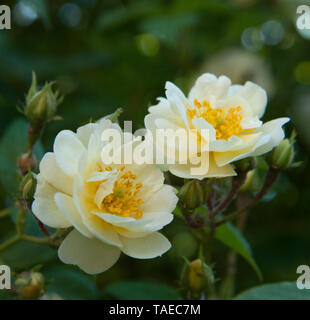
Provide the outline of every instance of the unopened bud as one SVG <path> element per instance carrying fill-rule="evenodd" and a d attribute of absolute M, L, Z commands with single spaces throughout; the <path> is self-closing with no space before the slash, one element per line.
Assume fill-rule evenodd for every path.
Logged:
<path fill-rule="evenodd" d="M 33 172 L 29 171 L 28 173 L 23 179 L 20 184 L 20 190 L 19 188 L 21 200 L 22 199 L 25 200 L 32 200 L 36 189 L 36 186 L 37 182 L 35 176 Z"/>
<path fill-rule="evenodd" d="M 188 275 L 189 285 L 190 289 L 195 292 L 201 291 L 201 290 L 203 286 L 203 268 L 202 263 L 200 259 L 195 259 L 197 260 L 192 261 L 189 266 L 189 271 Z"/>
<path fill-rule="evenodd" d="M 45 282 L 44 277 L 41 273 L 37 272 L 29 271 L 28 272 L 24 272 L 20 274 L 15 282 L 16 290 L 20 299 L 23 300 L 27 300 L 36 299 L 40 297 L 44 294 L 45 288 Z"/>
<path fill-rule="evenodd" d="M 243 172 L 247 172 L 253 170 L 256 166 L 256 158 L 252 157 L 248 158 L 246 158 L 235 162 L 234 164 L 236 169 L 236 171 Z"/>
<path fill-rule="evenodd" d="M 195 293 L 197 293 L 201 292 L 206 289 L 207 289 L 208 286 L 212 286 L 214 282 L 214 277 L 212 269 L 206 264 L 199 259 L 196 259 L 189 264 L 188 269 L 188 285 L 191 291 Z"/>
<path fill-rule="evenodd" d="M 33 73 L 33 78 L 31 86 L 26 97 L 25 114 L 29 121 L 33 126 L 37 126 L 51 120 L 55 117 L 57 106 L 63 99 L 59 96 L 58 92 L 54 92 L 52 88 L 53 83 L 46 83 L 44 87 L 40 90 L 37 90 L 37 86 L 36 77 Z"/>
<path fill-rule="evenodd" d="M 290 168 L 293 163 L 295 153 L 294 149 L 294 145 L 289 139 L 285 139 L 276 147 L 275 147 L 273 151 L 269 153 L 266 159 L 269 165 L 277 169 L 285 169 Z"/>
<path fill-rule="evenodd" d="M 184 184 L 180 190 L 178 194 L 179 198 L 182 202 L 185 208 L 189 210 L 192 210 L 198 207 L 204 203 L 204 192 L 198 180 L 191 180 Z"/>

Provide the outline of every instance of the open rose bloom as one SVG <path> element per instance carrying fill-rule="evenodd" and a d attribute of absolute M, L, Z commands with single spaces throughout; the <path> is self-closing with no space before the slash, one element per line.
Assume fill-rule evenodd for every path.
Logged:
<path fill-rule="evenodd" d="M 74 227 L 61 244 L 58 253 L 61 260 L 65 263 L 77 265 L 86 272 L 92 274 L 103 272 L 112 266 L 118 259 L 121 252 L 134 258 L 143 259 L 148 259 L 163 255 L 170 247 L 169 241 L 157 231 L 172 221 L 173 217 L 171 213 L 175 208 L 177 201 L 175 189 L 165 184 L 163 173 L 154 165 L 141 165 L 105 164 L 105 150 L 109 150 L 109 142 L 102 141 L 102 131 L 113 128 L 118 131 L 124 136 L 119 126 L 107 120 L 102 120 L 97 123 L 91 123 L 79 128 L 76 133 L 66 130 L 60 132 L 57 136 L 54 143 L 54 152 L 45 154 L 40 164 L 40 172 L 37 177 L 38 183 L 32 207 L 33 213 L 46 225 L 56 228 L 63 228 Z M 132 139 L 130 142 L 135 149 L 141 142 Z M 124 138 L 118 147 L 120 153 L 124 147 Z"/>
<path fill-rule="evenodd" d="M 231 163 L 244 158 L 261 155 L 268 152 L 282 141 L 284 137 L 282 126 L 290 119 L 280 118 L 264 123 L 260 120 L 264 113 L 267 102 L 267 96 L 265 90 L 251 82 L 247 82 L 243 85 L 232 85 L 230 79 L 225 76 L 218 77 L 207 73 L 199 77 L 187 98 L 176 86 L 169 82 L 166 83 L 166 98 L 160 98 L 158 104 L 149 108 L 149 113 L 145 119 L 145 125 L 154 135 L 157 129 L 185 129 L 189 134 L 188 141 L 192 143 L 193 136 L 190 132 L 195 129 L 198 133 L 193 139 L 199 139 L 198 146 L 198 152 L 201 159 L 208 158 L 208 170 L 205 174 L 197 175 L 191 173 L 192 163 L 176 163 L 169 166 L 170 173 L 180 177 L 187 178 L 223 177 L 236 175 Z M 165 153 L 166 149 L 171 148 L 171 145 L 166 144 L 162 148 L 157 144 L 157 152 Z M 189 157 L 193 156 L 189 153 Z"/>

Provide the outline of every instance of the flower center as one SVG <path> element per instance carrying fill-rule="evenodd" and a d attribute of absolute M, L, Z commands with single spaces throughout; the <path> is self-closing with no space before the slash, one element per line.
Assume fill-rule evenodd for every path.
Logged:
<path fill-rule="evenodd" d="M 139 196 L 140 190 L 142 186 L 142 183 L 134 183 L 136 176 L 130 170 L 125 173 L 121 173 L 118 179 L 114 183 L 113 192 L 104 197 L 102 203 L 102 207 L 109 213 L 118 215 L 122 217 L 132 217 L 138 219 L 142 217 L 142 212 L 140 208 L 140 204 L 144 202 Z M 113 169 L 110 167 L 106 167 L 105 170 L 110 171 Z M 123 172 L 125 167 L 124 166 L 120 168 L 120 172 Z"/>
<path fill-rule="evenodd" d="M 207 122 L 213 126 L 216 131 L 216 140 L 228 140 L 231 136 L 240 134 L 239 133 L 243 130 L 240 123 L 242 119 L 241 110 L 242 110 L 241 106 L 230 108 L 228 111 L 223 108 L 217 108 L 215 109 L 211 108 L 210 103 L 206 101 L 203 101 L 202 104 L 196 99 L 194 101 L 195 109 L 187 109 L 187 114 L 191 120 L 196 116 L 204 118 Z"/>

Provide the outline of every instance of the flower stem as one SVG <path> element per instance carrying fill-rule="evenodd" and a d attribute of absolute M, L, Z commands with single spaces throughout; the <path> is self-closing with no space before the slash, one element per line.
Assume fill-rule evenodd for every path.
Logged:
<path fill-rule="evenodd" d="M 12 245 L 16 243 L 20 240 L 20 236 L 18 235 L 16 235 L 11 238 L 7 240 L 3 243 L 0 246 L 0 251 L 2 251 L 6 249 Z"/>
<path fill-rule="evenodd" d="M 239 172 L 239 174 L 235 177 L 233 179 L 231 189 L 227 196 L 224 199 L 214 210 L 214 214 L 215 216 L 222 212 L 234 199 L 237 193 L 241 187 L 244 183 L 247 175 L 247 172 Z"/>
<path fill-rule="evenodd" d="M 233 219 L 246 212 L 258 203 L 269 190 L 272 186 L 276 180 L 279 174 L 279 170 L 273 168 L 271 166 L 267 172 L 264 183 L 261 189 L 256 195 L 252 201 L 251 201 L 246 205 L 242 208 L 227 216 L 221 220 L 216 223 L 216 227 L 217 227 Z"/>
<path fill-rule="evenodd" d="M 22 240 L 34 243 L 41 244 L 51 244 L 51 239 L 47 238 L 42 238 L 29 235 L 24 234 L 21 236 L 21 240 Z"/>

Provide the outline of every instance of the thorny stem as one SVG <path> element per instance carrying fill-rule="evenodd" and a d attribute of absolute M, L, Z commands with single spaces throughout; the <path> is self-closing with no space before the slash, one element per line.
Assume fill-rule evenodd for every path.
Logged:
<path fill-rule="evenodd" d="M 214 212 L 214 216 L 216 216 L 224 210 L 234 199 L 236 195 L 245 181 L 247 174 L 247 172 L 239 172 L 239 174 L 234 178 L 233 179 L 231 189 L 230 191 L 224 200 L 215 208 Z"/>
<path fill-rule="evenodd" d="M 256 195 L 252 201 L 251 201 L 246 205 L 242 208 L 227 216 L 221 220 L 216 223 L 216 227 L 217 227 L 229 221 L 246 212 L 258 203 L 269 190 L 276 180 L 279 174 L 279 172 L 277 169 L 270 167 L 268 171 L 267 172 L 264 183 L 261 189 Z"/>

